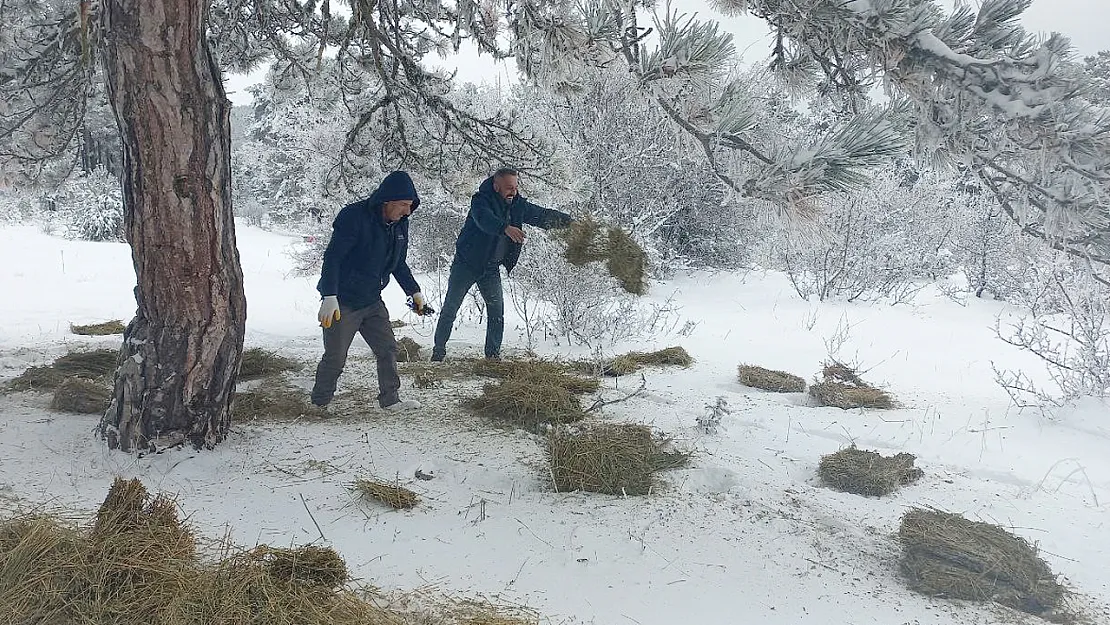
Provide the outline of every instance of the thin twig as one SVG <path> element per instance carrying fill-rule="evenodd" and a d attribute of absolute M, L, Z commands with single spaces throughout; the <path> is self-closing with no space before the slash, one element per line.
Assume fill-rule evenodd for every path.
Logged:
<path fill-rule="evenodd" d="M 299 496 L 305 509 L 318 531 L 322 540 L 328 542 L 321 528 L 317 522 L 311 511 L 307 505 L 306 501 L 302 494 L 298 493 Z"/>
<path fill-rule="evenodd" d="M 641 374 L 641 383 L 638 388 L 624 397 L 619 399 L 607 401 L 600 399 L 596 400 L 593 405 L 586 409 L 583 413 L 589 413 L 599 409 L 605 406 L 623 402 L 628 400 L 642 393 L 646 388 L 646 378 L 642 372 Z"/>

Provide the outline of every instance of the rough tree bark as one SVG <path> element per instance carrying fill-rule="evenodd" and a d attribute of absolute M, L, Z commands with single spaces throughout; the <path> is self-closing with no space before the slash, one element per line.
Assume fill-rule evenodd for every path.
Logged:
<path fill-rule="evenodd" d="M 188 442 L 198 447 L 212 447 L 226 436 L 230 423 L 229 406 L 242 352 L 246 310 L 242 273 L 236 246 L 230 192 L 230 106 L 205 35 L 209 0 L 109 0 L 103 5 L 104 57 L 110 101 L 121 134 L 125 225 L 137 277 L 137 312 L 124 335 L 112 404 L 101 422 L 100 431 L 112 449 L 147 450 Z"/>

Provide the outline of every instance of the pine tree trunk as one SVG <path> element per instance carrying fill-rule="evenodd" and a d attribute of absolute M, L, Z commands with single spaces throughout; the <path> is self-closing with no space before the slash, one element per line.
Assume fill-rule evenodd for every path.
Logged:
<path fill-rule="evenodd" d="M 209 0 L 107 0 L 103 6 L 105 31 L 104 57 L 110 100 L 121 133 L 125 224 L 137 278 L 137 313 L 125 332 L 112 404 L 99 427 L 110 448 L 142 451 L 186 442 L 209 449 L 225 437 L 230 425 L 229 406 L 242 351 L 246 309 L 230 196 L 230 106 L 205 36 Z"/>

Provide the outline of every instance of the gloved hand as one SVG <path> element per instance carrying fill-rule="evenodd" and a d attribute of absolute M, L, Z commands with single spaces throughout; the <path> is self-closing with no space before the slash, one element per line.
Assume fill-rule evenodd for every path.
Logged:
<path fill-rule="evenodd" d="M 331 327 L 333 321 L 339 321 L 341 317 L 337 296 L 325 296 L 322 301 L 318 314 L 318 319 L 322 327 L 326 329 Z"/>
<path fill-rule="evenodd" d="M 422 293 L 418 291 L 411 296 L 413 304 L 412 309 L 417 315 L 422 316 L 425 314 L 425 301 Z"/>

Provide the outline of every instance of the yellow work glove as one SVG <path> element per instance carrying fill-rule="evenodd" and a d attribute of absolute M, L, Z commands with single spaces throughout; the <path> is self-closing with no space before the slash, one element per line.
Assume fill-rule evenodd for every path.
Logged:
<path fill-rule="evenodd" d="M 423 296 L 421 292 L 417 292 L 412 295 L 413 305 L 413 310 L 417 315 L 422 316 L 425 314 L 425 301 Z"/>
<path fill-rule="evenodd" d="M 339 321 L 341 317 L 337 296 L 325 296 L 322 301 L 318 314 L 318 319 L 322 327 L 326 329 L 331 327 L 333 321 Z"/>

